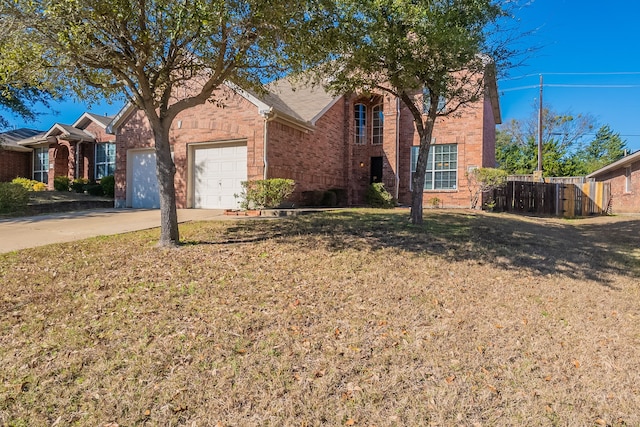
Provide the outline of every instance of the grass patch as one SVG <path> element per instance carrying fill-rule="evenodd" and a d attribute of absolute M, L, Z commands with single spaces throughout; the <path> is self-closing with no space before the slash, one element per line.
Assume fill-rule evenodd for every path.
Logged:
<path fill-rule="evenodd" d="M 425 212 L 425 226 L 412 226 L 403 211 L 350 210 L 270 221 L 206 222 L 180 225 L 185 245 L 175 250 L 156 249 L 157 229 L 50 246 L 0 255 L 0 425 L 221 425 L 225 426 L 346 425 L 364 426 L 447 425 L 640 425 L 640 356 L 639 262 L 640 220 L 616 218 L 578 222 L 439 210 Z"/>

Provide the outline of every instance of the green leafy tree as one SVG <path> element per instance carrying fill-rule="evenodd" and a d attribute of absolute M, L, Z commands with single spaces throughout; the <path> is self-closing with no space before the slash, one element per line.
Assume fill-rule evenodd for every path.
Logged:
<path fill-rule="evenodd" d="M 333 20 L 324 21 L 324 10 L 319 4 L 298 0 L 267 2 L 259 0 L 84 0 L 0 0 L 0 5 L 14 17 L 25 24 L 27 31 L 38 34 L 40 42 L 47 47 L 48 60 L 68 75 L 66 83 L 75 87 L 78 96 L 110 96 L 121 93 L 145 114 L 153 134 L 157 164 L 157 174 L 160 192 L 161 232 L 159 246 L 173 246 L 179 243 L 179 238 L 174 185 L 175 166 L 172 160 L 169 142 L 169 130 L 174 119 L 180 112 L 211 100 L 214 93 L 224 82 L 231 82 L 245 89 L 260 89 L 262 84 L 287 71 L 313 62 L 313 58 L 319 51 L 312 48 L 315 34 L 328 35 L 335 26 Z"/>
<path fill-rule="evenodd" d="M 330 77 L 330 88 L 339 93 L 381 91 L 389 93 L 401 99 L 411 113 L 420 141 L 416 172 L 413 177 L 411 201 L 411 220 L 415 225 L 423 222 L 423 192 L 428 154 L 435 122 L 438 117 L 456 114 L 463 106 L 481 99 L 485 92 L 485 86 L 494 79 L 497 66 L 505 64 L 512 54 L 493 38 L 498 23 L 508 15 L 503 3 L 489 0 L 344 0 L 341 4 L 341 28 L 345 30 L 334 44 L 337 56 L 324 70 Z M 443 106 L 441 100 L 447 100 Z"/>
<path fill-rule="evenodd" d="M 627 142 L 621 138 L 619 133 L 614 133 L 608 124 L 599 128 L 594 139 L 587 144 L 584 148 L 578 151 L 574 157 L 574 161 L 577 166 L 577 174 L 584 175 L 589 174 L 601 168 L 622 158 L 627 150 Z"/>
<path fill-rule="evenodd" d="M 595 126 L 595 119 L 589 115 L 560 114 L 546 107 L 543 111 L 543 133 L 542 138 L 543 164 L 543 176 L 574 176 L 581 170 L 580 159 L 576 157 L 577 150 Z M 537 169 L 538 124 L 537 111 L 534 111 L 529 120 L 512 120 L 501 126 L 497 133 L 496 144 L 496 157 L 499 167 L 511 174 L 530 174 Z"/>
<path fill-rule="evenodd" d="M 56 70 L 47 67 L 46 61 L 43 57 L 43 47 L 34 41 L 32 35 L 24 32 L 24 25 L 15 18 L 6 14 L 0 7 L 0 109 L 26 120 L 31 120 L 35 119 L 34 105 L 39 104 L 48 107 L 51 100 L 59 96 L 59 92 L 54 83 L 58 80 L 52 77 Z M 9 125 L 8 119 L 0 114 L 0 127 L 5 127 Z"/>
<path fill-rule="evenodd" d="M 507 182 L 507 172 L 501 169 L 493 168 L 477 168 L 467 173 L 468 187 L 470 194 L 470 208 L 475 209 L 483 193 L 505 186 Z"/>

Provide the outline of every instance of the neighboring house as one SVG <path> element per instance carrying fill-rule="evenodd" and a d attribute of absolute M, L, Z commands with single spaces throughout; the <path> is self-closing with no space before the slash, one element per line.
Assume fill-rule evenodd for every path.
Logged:
<path fill-rule="evenodd" d="M 612 213 L 636 213 L 640 212 L 640 150 L 604 167 L 588 175 L 586 178 L 601 182 L 609 182 L 611 186 L 611 207 Z"/>
<path fill-rule="evenodd" d="M 181 208 L 237 208 L 239 201 L 234 195 L 241 193 L 241 181 L 269 178 L 290 178 L 296 181 L 295 201 L 301 202 L 308 191 L 342 189 L 349 205 L 364 205 L 366 191 L 371 182 L 381 181 L 400 203 L 408 205 L 419 140 L 410 112 L 398 99 L 387 94 L 332 96 L 319 87 L 294 87 L 285 79 L 269 86 L 269 93 L 263 96 L 254 95 L 231 85 L 224 86 L 213 99 L 224 99 L 223 105 L 211 102 L 187 110 L 177 116 L 170 131 L 170 142 L 176 170 L 175 180 L 177 205 Z M 487 81 L 484 99 L 459 111 L 455 116 L 438 119 L 434 133 L 424 194 L 425 205 L 437 198 L 444 207 L 468 207 L 470 195 L 467 187 L 466 172 L 475 167 L 493 167 L 495 163 L 495 125 L 501 122 L 496 81 Z M 119 113 L 108 128 L 116 134 L 116 207 L 159 207 L 159 202 L 152 134 L 144 114 L 129 105 Z"/>
<path fill-rule="evenodd" d="M 10 131 L 0 133 L 0 182 L 5 182 L 10 181 L 17 177 L 31 177 L 32 154 L 33 149 L 21 145 L 17 142 L 44 133 L 41 131 L 23 128 Z"/>
<path fill-rule="evenodd" d="M 47 184 L 49 189 L 53 189 L 54 177 L 65 176 L 71 179 L 83 178 L 89 180 L 98 180 L 107 175 L 114 175 L 115 169 L 115 136 L 106 132 L 107 125 L 112 121 L 113 117 L 103 116 L 85 112 L 73 125 L 68 125 L 56 123 L 47 131 L 18 140 L 15 144 L 30 151 L 29 167 L 25 176 Z"/>

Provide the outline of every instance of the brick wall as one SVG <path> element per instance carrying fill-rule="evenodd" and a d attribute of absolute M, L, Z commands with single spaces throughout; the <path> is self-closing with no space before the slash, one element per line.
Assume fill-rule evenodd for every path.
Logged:
<path fill-rule="evenodd" d="M 403 204 L 410 204 L 411 147 L 420 144 L 410 111 L 393 97 L 386 94 L 344 97 L 330 108 L 317 122 L 313 131 L 274 116 L 267 121 L 268 143 L 268 177 L 292 178 L 297 182 L 296 195 L 298 199 L 303 191 L 342 188 L 347 190 L 348 203 L 352 205 L 365 204 L 364 196 L 371 179 L 372 158 L 382 158 L 382 180 L 387 188 Z M 264 174 L 263 162 L 265 119 L 259 114 L 256 106 L 237 94 L 228 91 L 215 95 L 224 100 L 224 106 L 208 103 L 192 108 L 177 116 L 170 131 L 170 138 L 176 166 L 176 187 L 178 208 L 189 207 L 189 144 L 246 139 L 248 156 L 247 169 L 249 179 L 262 179 Z M 483 167 L 495 165 L 495 125 L 490 103 L 484 100 L 459 110 L 455 116 L 438 119 L 434 132 L 435 144 L 458 144 L 457 189 L 445 191 L 424 191 L 425 204 L 434 197 L 441 199 L 443 207 L 469 207 L 469 194 L 465 174 L 470 166 Z M 116 153 L 116 200 L 126 200 L 126 152 L 131 149 L 153 147 L 153 139 L 147 120 L 140 111 L 132 115 L 118 131 Z M 355 144 L 354 107 L 356 103 L 366 104 L 367 112 L 367 133 L 364 144 Z M 383 104 L 384 128 L 382 144 L 372 144 L 372 108 L 379 104 Z"/>
<path fill-rule="evenodd" d="M 288 178 L 296 180 L 296 190 L 293 199 L 300 200 L 303 192 L 315 190 L 342 189 L 346 188 L 344 149 L 344 100 L 342 99 L 332 106 L 317 122 L 314 130 L 306 130 L 278 121 L 277 116 L 275 120 L 268 122 L 268 177 Z"/>
<path fill-rule="evenodd" d="M 470 198 L 466 173 L 470 167 L 481 167 L 495 164 L 495 125 L 490 107 L 488 113 L 486 109 L 487 102 L 482 101 L 465 107 L 452 116 L 438 118 L 435 125 L 432 138 L 433 144 L 457 144 L 458 154 L 457 183 L 457 190 L 425 190 L 423 194 L 423 202 L 425 207 L 431 205 L 430 201 L 435 198 L 440 199 L 440 207 L 448 207 L 465 208 L 469 206 Z M 419 146 L 419 139 L 410 110 L 402 105 L 400 113 L 400 162 L 398 166 L 400 178 L 400 190 L 398 199 L 401 204 L 410 205 L 411 157 L 411 146 Z M 489 112 L 491 118 L 486 118 Z"/>
<path fill-rule="evenodd" d="M 18 177 L 32 178 L 31 167 L 31 158 L 32 154 L 29 152 L 20 152 L 0 149 L 0 182 L 6 182 Z"/>
<path fill-rule="evenodd" d="M 263 179 L 263 138 L 264 120 L 258 113 L 257 107 L 242 97 L 229 91 L 220 91 L 213 96 L 224 100 L 224 105 L 219 105 L 209 102 L 189 109 L 181 113 L 174 119 L 169 136 L 176 168 L 175 182 L 177 207 L 182 208 L 191 207 L 189 200 L 189 183 L 188 146 L 192 144 L 237 140 L 247 140 L 247 167 L 248 179 Z M 133 113 L 120 128 L 116 140 L 116 202 L 122 206 L 126 198 L 126 170 L 128 149 L 154 148 L 153 135 L 148 122 L 142 111 Z"/>
<path fill-rule="evenodd" d="M 597 179 L 599 181 L 609 181 L 611 184 L 612 206 L 612 213 L 616 214 L 621 213 L 640 213 L 640 160 L 631 164 L 631 175 L 629 188 L 627 192 L 627 187 L 626 168 L 624 167 L 613 171 Z"/>

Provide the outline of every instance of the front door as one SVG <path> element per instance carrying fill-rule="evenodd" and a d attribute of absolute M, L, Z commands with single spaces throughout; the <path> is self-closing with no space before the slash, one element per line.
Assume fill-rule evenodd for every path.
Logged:
<path fill-rule="evenodd" d="M 371 157 L 371 166 L 370 183 L 378 182 L 382 182 L 383 166 L 383 157 Z"/>

